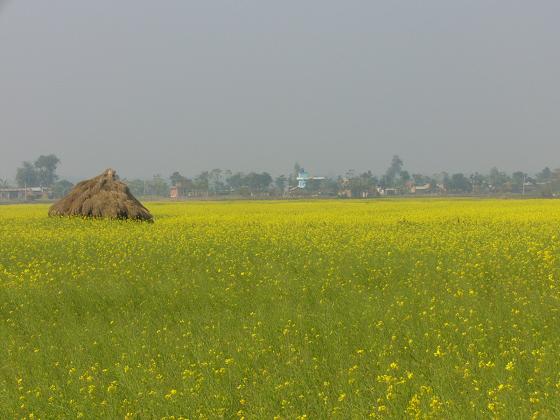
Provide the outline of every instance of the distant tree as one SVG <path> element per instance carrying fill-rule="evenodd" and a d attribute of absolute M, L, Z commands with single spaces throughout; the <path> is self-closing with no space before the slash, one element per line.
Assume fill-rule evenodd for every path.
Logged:
<path fill-rule="evenodd" d="M 454 192 L 464 193 L 469 192 L 473 189 L 468 178 L 464 174 L 460 173 L 457 173 L 452 175 L 449 181 L 449 189 Z"/>
<path fill-rule="evenodd" d="M 538 185 L 538 189 L 543 197 L 547 197 L 556 196 L 560 195 L 560 169 L 551 170 L 547 167 L 540 172 L 535 176 Z"/>
<path fill-rule="evenodd" d="M 403 186 L 412 179 L 408 171 L 402 170 L 400 173 L 400 185 Z"/>
<path fill-rule="evenodd" d="M 385 188 L 389 186 L 389 181 L 386 175 L 382 175 L 379 180 L 379 185 L 381 188 Z"/>
<path fill-rule="evenodd" d="M 345 178 L 347 178 L 349 180 L 355 177 L 356 175 L 356 170 L 354 169 L 348 169 L 345 173 Z"/>
<path fill-rule="evenodd" d="M 267 172 L 262 172 L 259 177 L 259 182 L 261 190 L 262 191 L 268 190 L 273 182 L 273 179 L 271 175 Z"/>
<path fill-rule="evenodd" d="M 272 183 L 272 179 L 271 175 L 266 172 L 260 173 L 250 172 L 245 178 L 247 186 L 252 193 L 258 193 L 266 191 Z"/>
<path fill-rule="evenodd" d="M 55 155 L 51 154 L 52 155 L 42 155 L 38 157 L 34 163 L 32 163 L 27 161 L 23 162 L 21 167 L 17 169 L 16 176 L 16 181 L 18 186 L 22 187 L 26 186 L 30 187 L 35 186 L 50 187 L 55 183 L 58 178 L 56 171 L 58 165 L 61 161 Z"/>
<path fill-rule="evenodd" d="M 413 174 L 412 177 L 412 181 L 413 181 L 415 185 L 424 185 L 430 183 L 432 183 L 432 181 L 430 177 L 420 174 Z"/>
<path fill-rule="evenodd" d="M 231 170 L 227 169 L 223 171 L 222 176 L 222 180 L 224 187 L 225 192 L 230 193 L 231 191 L 231 189 L 227 181 L 233 174 L 233 173 Z"/>
<path fill-rule="evenodd" d="M 323 195 L 336 196 L 339 190 L 339 184 L 336 179 L 328 178 L 320 182 L 320 187 L 319 191 L 321 195 Z"/>
<path fill-rule="evenodd" d="M 278 194 L 282 194 L 284 191 L 287 184 L 287 178 L 283 175 L 279 175 L 281 176 L 276 177 L 274 181 L 275 186 Z"/>
<path fill-rule="evenodd" d="M 297 177 L 302 169 L 302 168 L 298 162 L 295 162 L 293 170 L 288 179 L 288 183 L 289 187 L 294 187 L 298 185 Z"/>
<path fill-rule="evenodd" d="M 487 181 L 485 176 L 477 172 L 476 172 L 470 176 L 471 184 L 473 193 L 480 193 L 486 190 L 487 186 Z"/>
<path fill-rule="evenodd" d="M 178 172 L 174 172 L 170 177 L 171 185 L 177 187 L 179 194 L 183 196 L 187 195 L 189 190 L 193 190 L 194 189 L 192 180 L 183 176 Z"/>
<path fill-rule="evenodd" d="M 169 194 L 169 186 L 165 179 L 159 175 L 154 175 L 151 181 L 147 183 L 149 194 L 163 197 L 167 197 Z"/>
<path fill-rule="evenodd" d="M 322 179 L 311 179 L 307 180 L 305 190 L 297 190 L 299 195 L 329 195 L 336 196 L 338 191 L 338 186 L 337 181 L 329 178 Z"/>
<path fill-rule="evenodd" d="M 553 172 L 551 180 L 551 189 L 553 193 L 554 194 L 558 195 L 560 192 L 560 168 L 556 168 Z"/>
<path fill-rule="evenodd" d="M 310 179 L 306 182 L 306 186 L 305 189 L 306 193 L 311 195 L 315 195 L 319 194 L 322 188 L 322 184 L 323 184 L 325 180 L 315 179 Z"/>
<path fill-rule="evenodd" d="M 215 194 L 222 194 L 226 192 L 227 188 L 224 176 L 224 171 L 220 169 L 214 169 L 210 171 L 208 176 L 209 190 Z"/>
<path fill-rule="evenodd" d="M 553 175 L 553 172 L 551 171 L 549 167 L 545 167 L 543 170 L 536 175 L 536 178 L 538 182 L 546 182 L 550 181 Z"/>
<path fill-rule="evenodd" d="M 510 179 L 506 173 L 499 170 L 495 167 L 490 170 L 488 177 L 488 181 L 491 189 L 496 192 L 503 192 L 507 191 L 508 183 L 510 184 Z"/>
<path fill-rule="evenodd" d="M 179 172 L 175 171 L 169 178 L 172 186 L 178 186 L 182 181 L 185 177 L 182 176 Z"/>
<path fill-rule="evenodd" d="M 52 188 L 53 194 L 55 198 L 59 198 L 63 197 L 70 192 L 70 191 L 74 185 L 74 184 L 66 180 L 60 180 L 53 184 Z"/>
<path fill-rule="evenodd" d="M 58 178 L 56 171 L 57 167 L 60 162 L 59 158 L 53 154 L 48 155 L 42 155 L 35 161 L 34 166 L 37 172 L 38 180 L 40 186 L 49 187 L 55 183 Z"/>
<path fill-rule="evenodd" d="M 538 189 L 543 197 L 551 197 L 560 193 L 560 169 L 556 169 L 552 171 L 548 168 L 546 168 L 542 171 L 536 175 L 537 180 L 540 185 L 538 185 Z"/>
<path fill-rule="evenodd" d="M 129 180 L 124 180 L 132 194 L 136 196 L 155 195 L 155 196 L 166 197 L 169 195 L 169 185 L 166 180 L 162 176 L 158 175 L 154 175 L 151 180 L 146 180 L 136 179 L 128 181 Z"/>
<path fill-rule="evenodd" d="M 415 185 L 422 185 L 426 183 L 424 182 L 425 176 L 421 174 L 412 174 L 412 181 L 413 181 Z"/>
<path fill-rule="evenodd" d="M 435 175 L 434 176 L 434 182 L 438 187 L 443 188 L 444 192 L 450 190 L 451 179 L 448 173 L 444 171 L 440 173 Z"/>
<path fill-rule="evenodd" d="M 127 184 L 132 194 L 136 196 L 141 196 L 146 194 L 146 181 L 138 179 L 136 179 L 129 181 L 125 181 Z"/>
<path fill-rule="evenodd" d="M 437 180 L 432 177 L 420 174 L 413 174 L 412 176 L 412 180 L 411 180 L 415 186 L 422 186 L 429 185 L 430 187 L 430 191 L 436 191 L 436 187 L 438 183 Z"/>
<path fill-rule="evenodd" d="M 209 171 L 203 171 L 195 177 L 193 181 L 193 185 L 195 190 L 200 193 L 204 193 L 208 194 L 209 193 L 209 189 L 210 175 Z"/>
<path fill-rule="evenodd" d="M 353 197 L 363 197 L 365 194 L 369 196 L 376 193 L 377 178 L 373 175 L 371 171 L 361 173 L 360 175 L 353 175 L 352 177 L 348 178 L 345 187 L 350 190 Z"/>
<path fill-rule="evenodd" d="M 226 185 L 229 187 L 231 191 L 235 192 L 239 192 L 242 187 L 244 186 L 245 182 L 245 177 L 243 173 L 239 172 L 238 172 L 234 174 L 233 174 L 226 178 Z"/>
<path fill-rule="evenodd" d="M 6 179 L 1 179 L 0 177 L 0 188 L 10 188 L 10 184 L 9 183 Z"/>
<path fill-rule="evenodd" d="M 39 175 L 35 167 L 32 163 L 25 161 L 27 162 L 23 162 L 21 167 L 17 169 L 16 176 L 16 182 L 19 187 L 30 186 L 37 186 L 39 183 Z"/>
<path fill-rule="evenodd" d="M 391 162 L 390 166 L 385 173 L 385 177 L 384 181 L 387 185 L 392 187 L 396 186 L 396 177 L 401 174 L 403 166 L 403 162 L 398 155 L 394 155 Z"/>
<path fill-rule="evenodd" d="M 523 185 L 525 182 L 527 178 L 527 174 L 521 171 L 517 171 L 512 174 L 512 175 L 511 179 L 513 192 L 520 193 L 523 191 Z"/>

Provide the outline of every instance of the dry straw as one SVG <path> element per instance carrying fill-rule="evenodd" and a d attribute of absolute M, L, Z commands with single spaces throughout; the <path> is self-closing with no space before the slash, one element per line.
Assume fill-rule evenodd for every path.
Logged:
<path fill-rule="evenodd" d="M 108 169 L 95 178 L 78 183 L 69 194 L 54 204 L 49 211 L 49 216 L 73 216 L 99 218 L 122 219 L 129 219 L 153 222 L 153 218 L 149 211 L 132 195 L 127 185 L 120 181 L 114 169 Z"/>

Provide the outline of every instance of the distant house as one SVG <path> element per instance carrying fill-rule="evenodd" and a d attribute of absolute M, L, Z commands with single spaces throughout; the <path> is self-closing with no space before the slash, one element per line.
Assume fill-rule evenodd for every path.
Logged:
<path fill-rule="evenodd" d="M 522 192 L 525 193 L 529 192 L 533 192 L 537 190 L 537 183 L 531 181 L 527 181 L 523 183 L 522 188 Z"/>
<path fill-rule="evenodd" d="M 21 201 L 43 199 L 49 199 L 52 193 L 51 189 L 42 187 L 28 187 L 26 188 L 8 188 L 0 189 L 0 200 L 5 201 Z"/>
<path fill-rule="evenodd" d="M 396 188 L 388 188 L 378 187 L 377 190 L 378 194 L 382 196 L 392 196 L 399 195 L 400 193 L 400 189 Z"/>
<path fill-rule="evenodd" d="M 176 186 L 172 186 L 170 189 L 170 198 L 173 199 L 178 199 L 180 196 L 180 192 L 178 187 Z"/>
<path fill-rule="evenodd" d="M 431 193 L 432 191 L 432 185 L 429 183 L 422 185 L 412 185 L 409 191 L 413 194 L 424 194 Z"/>
<path fill-rule="evenodd" d="M 352 198 L 352 192 L 349 188 L 345 188 L 338 191 L 338 196 L 342 198 Z"/>

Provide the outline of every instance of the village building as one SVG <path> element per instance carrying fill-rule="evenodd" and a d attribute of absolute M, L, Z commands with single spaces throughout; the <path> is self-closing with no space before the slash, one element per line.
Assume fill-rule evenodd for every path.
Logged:
<path fill-rule="evenodd" d="M 427 194 L 432 192 L 432 185 L 429 183 L 422 185 L 412 185 L 410 188 L 410 193 L 415 194 Z"/>
<path fill-rule="evenodd" d="M 0 201 L 21 201 L 34 200 L 49 199 L 52 193 L 51 189 L 42 187 L 29 187 L 25 188 L 6 188 L 0 189 Z"/>
<path fill-rule="evenodd" d="M 377 187 L 377 191 L 379 195 L 384 196 L 395 196 L 400 194 L 400 189 L 398 188 L 389 188 Z"/>
<path fill-rule="evenodd" d="M 171 186 L 170 189 L 169 197 L 172 199 L 178 199 L 180 196 L 180 191 L 178 187 L 176 186 Z"/>

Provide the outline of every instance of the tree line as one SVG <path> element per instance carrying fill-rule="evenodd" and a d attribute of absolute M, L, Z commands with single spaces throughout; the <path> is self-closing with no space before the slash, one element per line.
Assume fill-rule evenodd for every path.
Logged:
<path fill-rule="evenodd" d="M 372 171 L 358 172 L 349 169 L 342 175 L 320 179 L 310 178 L 303 189 L 298 187 L 298 177 L 302 169 L 297 162 L 288 174 L 274 177 L 269 172 L 233 172 L 229 170 L 217 169 L 202 172 L 193 177 L 188 177 L 175 170 L 168 178 L 157 174 L 149 179 L 124 179 L 134 195 L 168 197 L 171 187 L 175 188 L 179 196 L 190 197 L 231 195 L 236 196 L 281 196 L 288 195 L 323 196 L 368 197 L 385 194 L 408 194 L 420 191 L 433 194 L 516 194 L 529 193 L 542 196 L 551 196 L 560 194 L 560 169 L 552 170 L 547 167 L 535 174 L 530 175 L 522 171 L 516 171 L 510 174 L 495 168 L 484 174 L 476 172 L 470 174 L 442 172 L 431 176 L 407 171 L 401 158 L 395 154 L 382 175 L 375 175 Z M 61 180 L 56 173 L 60 160 L 55 154 L 39 156 L 35 161 L 25 161 L 16 171 L 15 180 L 18 187 L 41 187 L 50 189 L 55 198 L 63 196 L 72 188 L 73 184 L 66 180 Z M 6 188 L 10 186 L 6 180 L 0 180 L 0 188 Z"/>
<path fill-rule="evenodd" d="M 523 171 L 516 171 L 510 174 L 495 168 L 484 174 L 476 172 L 470 174 L 441 172 L 430 176 L 419 173 L 411 173 L 405 169 L 403 160 L 395 154 L 382 175 L 377 176 L 371 170 L 359 173 L 350 169 L 344 174 L 319 180 L 309 179 L 304 189 L 297 188 L 299 172 L 303 169 L 296 163 L 290 174 L 273 177 L 267 172 L 258 173 L 254 172 L 245 173 L 219 169 L 204 171 L 190 179 L 177 171 L 172 173 L 167 181 L 159 175 L 148 181 L 132 180 L 129 185 L 135 194 L 161 195 L 171 186 L 176 188 L 180 196 L 208 196 L 231 195 L 249 196 L 318 195 L 325 196 L 368 197 L 385 194 L 410 194 L 420 190 L 426 193 L 435 194 L 518 194 L 529 193 L 542 196 L 552 196 L 560 193 L 560 169 L 552 170 L 547 167 L 533 176 Z"/>
<path fill-rule="evenodd" d="M 48 155 L 40 155 L 34 162 L 28 161 L 22 162 L 21 166 L 16 170 L 15 179 L 17 187 L 24 188 L 28 188 L 39 187 L 50 190 L 55 197 L 61 197 L 68 193 L 73 186 L 72 183 L 66 180 L 60 180 L 56 172 L 60 159 L 53 153 Z M 0 188 L 12 188 L 13 186 L 6 179 L 0 179 Z"/>

